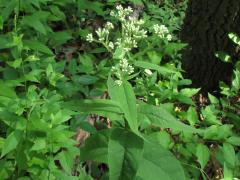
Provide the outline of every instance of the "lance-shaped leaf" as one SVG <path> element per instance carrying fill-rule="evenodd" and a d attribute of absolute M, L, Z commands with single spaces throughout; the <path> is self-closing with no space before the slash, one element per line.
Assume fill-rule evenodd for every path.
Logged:
<path fill-rule="evenodd" d="M 142 115 L 138 117 L 146 117 L 151 121 L 153 125 L 163 128 L 169 128 L 177 130 L 182 131 L 193 133 L 201 133 L 204 131 L 192 127 L 183 123 L 178 120 L 172 115 L 164 108 L 160 106 L 160 107 L 155 106 L 151 105 L 144 104 L 140 104 L 138 107 L 138 112 Z M 140 119 L 139 120 L 140 122 Z"/>
<path fill-rule="evenodd" d="M 117 120 L 121 119 L 122 114 L 123 114 L 121 109 L 117 103 L 111 100 L 101 99 L 94 99 L 92 100 L 79 100 L 64 102 L 63 105 L 64 108 L 72 110 L 78 112 L 88 114 L 95 114 L 110 118 L 112 120 Z"/>
<path fill-rule="evenodd" d="M 147 179 L 152 180 L 185 180 L 184 170 L 183 169 L 180 163 L 172 154 L 159 144 L 150 142 L 151 141 L 145 140 L 144 143 L 144 147 L 142 160 L 140 162 L 139 168 L 136 176 L 133 180 L 143 180 Z"/>
<path fill-rule="evenodd" d="M 140 160 L 142 158 L 143 144 L 143 139 L 138 136 L 132 132 L 124 130 L 125 129 L 114 129 L 111 134 L 110 137 L 108 147 L 108 155 L 109 175 L 109 179 L 114 180 L 132 180 L 135 176 L 137 172 Z"/>
<path fill-rule="evenodd" d="M 112 100 L 118 102 L 120 106 L 124 113 L 126 119 L 131 129 L 136 132 L 138 131 L 137 110 L 136 103 L 136 98 L 132 87 L 130 83 L 126 81 L 123 81 L 123 82 L 120 86 L 116 84 L 112 78 L 110 76 L 108 79 L 108 88 L 109 94 Z"/>

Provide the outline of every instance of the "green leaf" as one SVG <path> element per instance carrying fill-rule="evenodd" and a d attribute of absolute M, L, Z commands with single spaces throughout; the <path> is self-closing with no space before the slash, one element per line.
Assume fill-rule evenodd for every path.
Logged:
<path fill-rule="evenodd" d="M 138 67 L 140 67 L 146 69 L 156 70 L 157 71 L 164 76 L 168 75 L 169 74 L 176 72 L 168 68 L 154 64 L 149 62 L 141 61 L 135 61 L 134 65 Z"/>
<path fill-rule="evenodd" d="M 198 114 L 195 108 L 191 106 L 191 108 L 190 106 L 187 112 L 187 121 L 191 124 L 189 125 L 193 126 L 198 122 L 199 122 L 198 118 Z"/>
<path fill-rule="evenodd" d="M 196 153 L 197 159 L 201 166 L 201 169 L 205 169 L 204 168 L 209 160 L 210 156 L 210 152 L 207 146 L 206 146 L 202 144 L 198 144 L 197 147 Z"/>
<path fill-rule="evenodd" d="M 41 34 L 46 35 L 47 33 L 47 31 L 45 27 L 41 21 L 40 21 L 38 17 L 34 16 L 25 16 L 23 20 L 23 23 L 28 26 L 31 27 L 38 32 L 43 33 Z"/>
<path fill-rule="evenodd" d="M 58 32 L 54 32 L 51 36 L 51 41 L 50 41 L 52 46 L 55 47 L 61 45 L 65 43 L 69 40 L 72 39 L 72 36 L 70 32 L 66 31 L 62 31 Z"/>
<path fill-rule="evenodd" d="M 226 142 L 227 142 L 235 146 L 240 146 L 240 137 L 236 136 L 231 136 L 233 137 L 229 137 Z"/>
<path fill-rule="evenodd" d="M 240 40 L 239 36 L 233 33 L 229 33 L 228 37 L 232 40 L 235 44 L 240 45 Z"/>
<path fill-rule="evenodd" d="M 110 76 L 109 75 L 108 82 L 108 88 L 109 94 L 112 100 L 118 102 L 120 106 L 124 113 L 126 119 L 130 127 L 134 132 L 138 132 L 138 122 L 137 115 L 136 98 L 132 87 L 130 83 L 126 81 L 123 81 L 123 82 L 120 86 L 116 84 Z"/>
<path fill-rule="evenodd" d="M 95 99 L 91 100 L 79 100 L 64 102 L 62 105 L 64 108 L 69 109 L 73 111 L 75 111 L 86 114 L 95 114 L 106 117 L 110 118 L 112 120 L 122 119 L 121 117 L 123 113 L 118 103 L 115 102 L 115 101 L 103 99 Z"/>
<path fill-rule="evenodd" d="M 233 89 L 237 92 L 240 90 L 240 71 L 238 70 L 234 70 L 234 78 L 232 82 Z"/>
<path fill-rule="evenodd" d="M 125 55 L 126 52 L 125 52 L 123 48 L 117 48 L 114 53 L 113 55 L 113 59 L 123 59 Z"/>
<path fill-rule="evenodd" d="M 28 45 L 28 48 L 35 51 L 44 53 L 48 55 L 54 55 L 52 51 L 45 45 L 42 43 L 38 41 L 29 40 L 25 40 L 27 41 L 24 41 L 24 43 L 27 47 Z"/>
<path fill-rule="evenodd" d="M 83 75 L 79 77 L 78 81 L 80 84 L 87 85 L 95 84 L 98 80 L 99 79 L 95 76 L 87 75 Z"/>
<path fill-rule="evenodd" d="M 2 11 L 1 14 L 4 22 L 7 20 L 14 10 L 14 9 L 17 5 L 18 1 L 14 0 L 12 0 L 8 2 L 6 7 L 2 10 L 0 11 Z"/>
<path fill-rule="evenodd" d="M 177 95 L 172 96 L 179 101 L 185 104 L 195 106 L 195 104 L 192 99 L 192 98 L 186 96 L 181 94 L 177 94 Z"/>
<path fill-rule="evenodd" d="M 17 98 L 17 96 L 14 88 L 12 87 L 10 87 L 6 84 L 7 83 L 0 80 L 0 96 L 3 96 L 11 98 Z"/>
<path fill-rule="evenodd" d="M 224 159 L 227 164 L 227 166 L 233 169 L 235 166 L 236 157 L 234 147 L 231 145 L 227 143 L 223 143 L 223 149 L 222 147 L 223 155 Z"/>
<path fill-rule="evenodd" d="M 234 179 L 233 176 L 233 170 L 229 168 L 226 164 L 225 162 L 224 164 L 224 179 L 222 180 L 233 180 Z"/>
<path fill-rule="evenodd" d="M 200 88 L 195 89 L 193 88 L 187 88 L 183 89 L 179 92 L 182 94 L 187 97 L 191 97 L 199 92 Z"/>
<path fill-rule="evenodd" d="M 179 161 L 168 151 L 160 145 L 155 143 L 153 143 L 145 139 L 144 144 L 143 157 L 139 164 L 139 168 L 135 179 L 138 180 L 168 180 L 185 180 L 184 170 L 183 169 Z"/>
<path fill-rule="evenodd" d="M 173 144 L 171 137 L 166 131 L 159 131 L 161 132 L 157 132 L 151 133 L 148 137 L 150 140 L 151 138 L 151 141 L 155 142 L 161 145 L 166 149 L 169 149 Z"/>
<path fill-rule="evenodd" d="M 102 163 L 108 163 L 108 143 L 110 134 L 110 130 L 108 129 L 106 130 L 102 130 L 95 134 L 91 136 L 85 141 L 85 145 L 80 149 L 80 158 L 83 162 L 84 161 L 90 160 Z"/>
<path fill-rule="evenodd" d="M 3 30 L 3 19 L 1 15 L 0 18 L 0 30 Z"/>
<path fill-rule="evenodd" d="M 164 50 L 165 52 L 164 53 L 171 56 L 172 55 L 181 50 L 187 46 L 187 44 L 183 43 L 168 43 L 165 48 Z"/>
<path fill-rule="evenodd" d="M 35 151 L 42 150 L 46 148 L 46 140 L 42 138 L 41 139 L 39 138 L 34 141 L 34 145 L 31 147 L 30 151 Z"/>
<path fill-rule="evenodd" d="M 215 114 L 214 109 L 212 106 L 207 106 L 206 108 L 202 110 L 202 113 L 205 119 L 205 121 L 212 125 L 221 125 L 222 123 L 220 122 Z"/>
<path fill-rule="evenodd" d="M 214 104 L 219 104 L 219 100 L 214 96 L 209 93 L 208 92 L 208 97 L 211 103 Z"/>
<path fill-rule="evenodd" d="M 7 61 L 7 64 L 12 67 L 15 68 L 15 69 L 20 67 L 22 62 L 22 60 L 23 59 L 19 58 L 13 61 Z"/>
<path fill-rule="evenodd" d="M 9 134 L 5 141 L 2 149 L 1 156 L 2 157 L 11 151 L 17 148 L 17 146 L 22 138 L 22 133 L 23 135 L 22 131 L 21 131 L 15 130 L 17 131 L 13 131 L 10 135 Z"/>
<path fill-rule="evenodd" d="M 72 146 L 70 152 L 69 150 L 67 151 L 63 151 L 58 154 L 58 157 L 60 161 L 61 165 L 66 172 L 70 175 L 71 175 L 75 161 L 76 156 L 80 153 L 79 152 L 78 148 L 74 148 Z"/>
<path fill-rule="evenodd" d="M 160 106 L 160 107 L 155 106 L 146 104 L 140 104 L 138 107 L 138 112 L 142 115 L 138 117 L 144 117 L 144 116 L 150 119 L 153 125 L 163 128 L 170 128 L 175 130 L 193 133 L 201 133 L 204 131 L 200 129 L 194 129 L 196 128 L 187 125 L 178 120 L 164 108 Z M 138 120 L 141 121 L 141 119 Z"/>
<path fill-rule="evenodd" d="M 221 60 L 222 62 L 231 63 L 232 61 L 231 56 L 230 56 L 227 54 L 223 52 L 219 51 L 215 53 L 215 56 Z"/>
<path fill-rule="evenodd" d="M 81 11 L 86 9 L 91 10 L 95 12 L 99 15 L 104 15 L 103 6 L 103 4 L 99 2 L 95 1 L 96 2 L 92 2 L 88 0 L 80 0 L 76 1 L 78 2 L 78 7 Z"/>
<path fill-rule="evenodd" d="M 1 150 L 4 144 L 5 139 L 1 137 L 0 138 L 0 150 Z"/>
<path fill-rule="evenodd" d="M 109 179 L 114 180 L 132 180 L 136 173 L 139 165 L 139 162 L 142 156 L 143 146 L 143 140 L 135 134 L 131 132 L 127 131 L 123 129 L 114 129 L 111 134 L 108 146 L 108 155 L 109 175 Z"/>

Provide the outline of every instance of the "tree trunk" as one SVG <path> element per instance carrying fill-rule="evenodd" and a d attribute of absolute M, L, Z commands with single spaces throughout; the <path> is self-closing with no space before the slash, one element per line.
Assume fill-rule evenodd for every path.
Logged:
<path fill-rule="evenodd" d="M 240 30 L 240 0 L 189 0 L 186 15 L 181 33 L 181 40 L 189 44 L 188 48 L 183 53 L 183 68 L 186 72 L 186 77 L 193 80 L 193 87 L 202 87 L 202 92 L 212 91 L 216 90 L 220 80 L 228 83 L 230 82 L 233 66 L 232 64 L 222 62 L 214 56 L 216 51 L 224 51 L 234 57 L 236 53 L 236 49 L 233 43 L 228 38 L 228 33 L 234 32 L 239 34 Z"/>

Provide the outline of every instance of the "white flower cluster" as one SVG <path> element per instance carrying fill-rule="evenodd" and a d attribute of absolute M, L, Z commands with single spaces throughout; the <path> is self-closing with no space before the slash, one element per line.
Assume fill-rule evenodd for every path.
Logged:
<path fill-rule="evenodd" d="M 122 27 L 122 37 L 117 39 L 116 44 L 117 46 L 122 48 L 126 51 L 130 51 L 132 48 L 136 48 L 137 46 L 137 41 L 138 41 L 146 37 L 147 37 L 147 31 L 141 29 L 141 25 L 145 24 L 143 20 L 138 20 L 137 18 L 133 17 L 130 16 L 130 15 L 133 11 L 131 7 L 125 8 L 124 8 L 120 5 L 118 5 L 116 9 L 117 9 L 117 12 L 111 11 L 110 15 L 120 20 Z"/>
<path fill-rule="evenodd" d="M 138 42 L 142 39 L 147 38 L 147 31 L 142 28 L 144 21 L 135 17 L 131 16 L 133 13 L 133 9 L 130 7 L 124 8 L 120 5 L 118 5 L 115 11 L 111 11 L 110 15 L 114 17 L 120 21 L 121 29 L 120 37 L 111 41 L 109 37 L 110 32 L 114 29 L 114 25 L 110 22 L 107 22 L 103 28 L 98 28 L 96 31 L 97 38 L 95 39 L 91 33 L 86 36 L 86 39 L 89 43 L 94 41 L 100 43 L 106 47 L 109 52 L 113 54 L 119 50 L 123 50 L 123 56 L 115 57 L 121 59 L 116 65 L 112 67 L 112 73 L 116 76 L 118 80 L 114 81 L 121 86 L 123 78 L 135 72 L 133 66 L 131 66 L 126 58 L 124 58 L 126 54 L 134 48 L 137 48 Z M 166 26 L 162 25 L 154 25 L 153 29 L 156 34 L 162 39 L 167 39 L 169 42 L 173 39 Z M 145 72 L 150 75 L 152 73 L 149 69 Z"/>
<path fill-rule="evenodd" d="M 127 59 L 123 58 L 124 59 L 121 59 L 117 65 L 112 67 L 111 71 L 112 71 L 114 75 L 117 75 L 115 76 L 119 79 L 115 81 L 117 85 L 118 83 L 119 87 L 122 83 L 122 79 L 125 75 L 129 75 L 133 73 L 134 71 L 134 70 L 133 66 L 129 64 Z"/>
<path fill-rule="evenodd" d="M 110 41 L 109 40 L 109 35 L 111 30 L 114 29 L 114 25 L 110 22 L 107 22 L 104 27 L 105 28 L 98 28 L 96 31 L 96 35 L 97 33 L 98 38 L 97 40 L 93 38 L 93 34 L 91 33 L 86 36 L 86 40 L 89 42 L 91 42 L 95 41 L 101 43 L 109 50 L 115 49 L 114 48 L 114 43 Z"/>
<path fill-rule="evenodd" d="M 168 39 L 166 40 L 170 41 L 172 40 L 172 36 L 169 32 L 168 28 L 164 25 L 159 25 L 157 24 L 153 26 L 153 27 L 155 34 L 156 34 L 162 39 Z"/>
<path fill-rule="evenodd" d="M 110 15 L 120 20 L 121 21 L 125 21 L 128 15 L 129 16 L 133 11 L 134 10 L 130 7 L 126 8 L 124 8 L 120 5 L 116 6 L 116 8 L 117 12 L 112 11 L 111 10 Z"/>

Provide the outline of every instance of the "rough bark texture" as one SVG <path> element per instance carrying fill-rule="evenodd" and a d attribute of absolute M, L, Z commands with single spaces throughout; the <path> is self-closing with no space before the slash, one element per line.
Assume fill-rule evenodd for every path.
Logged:
<path fill-rule="evenodd" d="M 233 43 L 229 40 L 227 36 L 229 32 L 234 32 L 239 34 L 240 30 L 240 0 L 189 0 L 188 6 L 184 23 L 181 33 L 181 40 L 189 44 L 188 48 L 183 53 L 183 68 L 186 72 L 186 77 L 192 79 L 194 87 L 202 87 L 203 92 L 212 91 L 216 90 L 220 81 L 229 82 L 231 77 L 233 65 L 221 62 L 214 55 L 216 51 L 224 51 L 235 57 L 236 52 L 236 48 Z"/>

